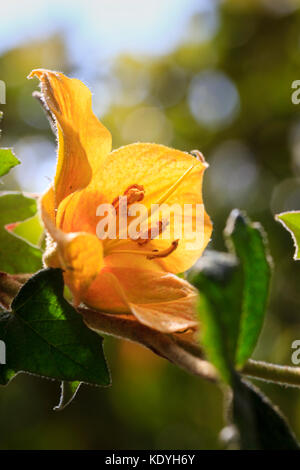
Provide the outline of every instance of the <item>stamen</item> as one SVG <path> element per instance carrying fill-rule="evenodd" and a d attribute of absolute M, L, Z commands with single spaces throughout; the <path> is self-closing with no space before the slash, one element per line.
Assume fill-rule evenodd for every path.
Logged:
<path fill-rule="evenodd" d="M 188 175 L 194 169 L 195 165 L 192 165 L 192 166 L 188 168 L 178 180 L 172 185 L 170 187 L 162 196 L 157 202 L 156 204 L 160 205 L 161 204 L 165 202 L 168 198 L 178 187 L 181 183 Z"/>
<path fill-rule="evenodd" d="M 182 182 L 191 172 L 196 166 L 197 164 L 196 162 L 196 165 L 191 165 L 176 182 L 172 185 L 170 187 L 161 197 L 156 203 L 156 209 L 154 210 L 150 207 L 148 211 L 148 218 L 152 216 L 158 209 L 159 211 L 159 206 L 165 202 L 169 197 L 169 196 L 173 194 L 180 185 Z"/>
<path fill-rule="evenodd" d="M 139 245 L 143 245 L 148 243 L 150 239 L 151 240 L 154 239 L 161 234 L 162 234 L 165 229 L 169 224 L 169 223 L 170 222 L 161 220 L 156 223 L 156 226 L 154 226 L 150 227 L 147 231 L 141 233 L 139 237 L 135 240 Z"/>
<path fill-rule="evenodd" d="M 178 246 L 179 242 L 179 240 L 174 240 L 169 247 L 164 250 L 140 251 L 142 250 L 115 250 L 111 253 L 114 254 L 131 254 L 147 256 L 145 257 L 150 260 L 157 258 L 163 258 L 168 256 L 174 251 L 175 251 Z"/>
<path fill-rule="evenodd" d="M 145 191 L 143 186 L 136 184 L 134 184 L 130 186 L 124 191 L 123 197 L 127 197 L 127 205 L 130 205 L 136 202 L 140 202 L 144 197 Z M 118 196 L 113 200 L 112 204 L 116 210 L 117 211 L 118 211 L 120 204 L 120 196 Z"/>
<path fill-rule="evenodd" d="M 130 186 L 125 190 L 124 195 L 129 197 L 134 194 L 139 198 L 139 199 L 136 200 L 141 200 L 145 197 L 144 196 L 145 191 L 143 186 L 142 185 L 134 184 Z"/>
<path fill-rule="evenodd" d="M 155 212 L 160 209 L 160 205 L 164 203 L 176 190 L 180 185 L 185 178 L 200 164 L 197 161 L 187 169 L 168 189 L 160 198 L 155 204 L 156 208 L 154 210 L 151 204 L 150 208 L 149 206 L 147 213 L 143 219 L 142 217 L 141 223 L 147 219 L 151 219 Z M 145 192 L 144 187 L 137 184 L 135 184 L 128 187 L 124 193 L 125 196 L 129 197 L 130 204 L 137 201 L 141 201 L 144 197 Z M 123 240 L 120 239 L 122 234 L 119 233 L 118 240 L 111 241 L 107 241 L 105 245 L 111 245 L 115 246 L 123 243 Z M 120 252 L 134 254 L 138 253 L 152 256 L 154 254 L 150 252 L 144 253 L 132 250 L 128 251 L 120 250 L 118 252 L 119 254 Z M 112 203 L 117 212 L 118 211 L 120 202 L 118 196 Z M 178 243 L 173 245 L 174 241 L 171 246 L 172 251 L 177 248 Z M 144 244 L 143 239 L 139 242 L 140 246 Z M 112 250 L 116 253 L 118 251 Z M 108 251 L 112 251 L 110 248 Z M 146 239 L 148 242 L 149 238 Z"/>
<path fill-rule="evenodd" d="M 174 251 L 177 249 L 179 242 L 179 240 L 174 240 L 168 248 L 164 250 L 158 251 L 160 250 L 153 250 L 153 253 L 147 256 L 147 259 L 151 260 L 152 259 L 159 258 L 163 258 L 168 256 Z"/>

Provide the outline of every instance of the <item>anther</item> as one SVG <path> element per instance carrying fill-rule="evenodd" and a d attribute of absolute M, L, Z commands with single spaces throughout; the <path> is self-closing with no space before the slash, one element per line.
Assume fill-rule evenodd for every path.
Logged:
<path fill-rule="evenodd" d="M 130 205 L 136 202 L 140 202 L 144 197 L 145 191 L 143 186 L 136 184 L 134 184 L 130 186 L 124 191 L 123 196 L 127 198 L 127 205 Z M 120 196 L 118 196 L 113 200 L 112 204 L 116 210 L 118 210 L 120 205 Z"/>
<path fill-rule="evenodd" d="M 139 202 L 144 199 L 144 195 L 145 193 L 144 187 L 140 185 L 135 184 L 129 187 L 128 187 L 124 193 L 124 196 L 127 196 L 127 205 L 132 204 L 136 202 Z"/>
<path fill-rule="evenodd" d="M 168 248 L 164 250 L 158 251 L 160 250 L 153 250 L 153 252 L 151 254 L 147 255 L 147 259 L 151 260 L 154 259 L 159 258 L 163 258 L 168 256 L 177 249 L 179 242 L 179 240 L 174 240 Z"/>

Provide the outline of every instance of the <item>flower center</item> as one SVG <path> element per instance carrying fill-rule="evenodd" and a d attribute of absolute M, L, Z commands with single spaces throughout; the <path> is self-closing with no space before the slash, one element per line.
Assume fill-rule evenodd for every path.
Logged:
<path fill-rule="evenodd" d="M 119 236 L 117 241 L 106 242 L 107 247 L 106 254 L 135 254 L 146 256 L 148 260 L 167 257 L 177 249 L 179 243 L 179 239 L 172 241 L 166 249 L 160 250 L 155 249 L 151 250 L 142 250 L 140 248 L 146 245 L 160 235 L 169 224 L 169 220 L 159 220 L 149 227 L 146 231 L 140 232 L 137 238 L 128 237 L 131 241 L 136 243 L 138 249 L 121 249 L 121 246 L 127 241 L 120 239 L 120 235 L 124 234 L 119 232 Z M 127 206 L 143 200 L 145 195 L 145 190 L 143 186 L 137 184 L 133 184 L 124 191 L 123 198 L 117 197 L 111 202 L 118 214 L 122 206 L 121 205 L 127 203 Z M 147 219 L 151 219 L 151 217 L 168 198 L 175 192 L 182 182 L 191 172 L 197 165 L 197 163 L 187 169 L 167 190 L 159 199 L 155 205 L 156 210 L 148 209 L 147 214 L 141 222 Z M 115 248 L 120 245 L 120 249 Z"/>

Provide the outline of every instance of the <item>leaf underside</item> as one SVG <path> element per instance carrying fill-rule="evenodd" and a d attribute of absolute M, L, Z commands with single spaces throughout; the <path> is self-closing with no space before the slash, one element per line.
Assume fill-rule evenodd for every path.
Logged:
<path fill-rule="evenodd" d="M 188 273 L 187 278 L 199 291 L 198 311 L 201 324 L 201 341 L 206 351 L 208 358 L 220 372 L 221 376 L 226 383 L 231 383 L 233 369 L 242 367 L 253 352 L 262 327 L 267 303 L 271 270 L 265 235 L 260 225 L 251 223 L 245 215 L 235 209 L 229 217 L 225 231 L 225 237 L 230 253 L 220 253 L 208 251 Z"/>
<path fill-rule="evenodd" d="M 12 223 L 26 220 L 34 216 L 37 211 L 37 205 L 35 200 L 27 197 L 20 193 L 4 193 L 0 194 L 0 270 L 11 274 L 28 273 L 35 272 L 42 267 L 42 253 L 40 249 L 21 238 L 8 231 L 5 227 Z"/>
<path fill-rule="evenodd" d="M 12 312 L 2 313 L 0 321 L 0 339 L 4 341 L 7 348 L 6 352 L 7 364 L 0 367 L 0 384 L 7 384 L 12 377 L 19 372 L 26 372 L 64 381 L 74 382 L 78 381 L 96 385 L 110 385 L 110 378 L 102 348 L 102 338 L 86 327 L 80 315 L 63 297 L 63 280 L 62 271 L 58 269 L 47 269 L 39 272 L 28 281 L 21 289 L 12 304 Z"/>
<path fill-rule="evenodd" d="M 300 252 L 299 248 L 300 244 L 300 211 L 292 211 L 288 212 L 282 213 L 276 216 L 276 220 L 277 220 L 282 223 L 282 224 L 290 233 L 292 237 L 294 243 L 295 249 L 294 259 L 299 261 L 300 257 Z"/>
<path fill-rule="evenodd" d="M 233 420 L 238 427 L 240 439 L 240 447 L 245 450 L 249 450 L 253 449 L 260 450 L 300 450 L 299 445 L 293 433 L 290 429 L 285 419 L 280 412 L 270 401 L 267 397 L 260 392 L 257 388 L 247 381 L 243 380 L 236 376 L 234 381 L 232 410 Z"/>
<path fill-rule="evenodd" d="M 0 149 L 0 177 L 4 176 L 5 175 L 14 167 L 19 164 L 20 164 L 20 162 L 15 156 L 12 150 L 13 149 L 4 148 Z"/>

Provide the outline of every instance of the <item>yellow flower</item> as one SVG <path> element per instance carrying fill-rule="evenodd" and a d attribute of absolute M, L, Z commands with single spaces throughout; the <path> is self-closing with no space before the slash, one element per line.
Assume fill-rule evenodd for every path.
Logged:
<path fill-rule="evenodd" d="M 54 183 L 41 199 L 41 214 L 49 236 L 48 244 L 44 259 L 45 264 L 50 267 L 61 267 L 64 271 L 65 282 L 71 290 L 77 305 L 81 302 L 92 308 L 106 312 L 130 315 L 143 324 L 160 331 L 170 333 L 195 327 L 195 306 L 196 292 L 190 284 L 175 275 L 189 269 L 199 257 L 210 239 L 212 227 L 209 217 L 204 211 L 204 236 L 196 248 L 190 249 L 187 239 L 161 239 L 162 220 L 158 221 L 156 239 L 150 233 L 143 239 L 121 238 L 118 225 L 116 239 L 100 240 L 96 233 L 97 225 L 102 218 L 96 215 L 98 206 L 109 202 L 118 212 L 120 195 L 126 197 L 128 206 L 140 200 L 148 210 L 152 204 L 179 204 L 181 208 L 186 204 L 202 204 L 202 177 L 207 164 L 189 154 L 160 145 L 145 143 L 137 143 L 112 151 L 111 133 L 98 121 L 92 110 L 91 94 L 88 88 L 77 79 L 70 79 L 60 73 L 39 69 L 32 72 L 29 77 L 37 76 L 40 80 L 43 99 L 56 121 L 58 137 L 58 158 Z M 196 215 L 193 209 L 192 218 L 194 224 Z M 172 226 L 173 217 L 166 221 Z"/>

